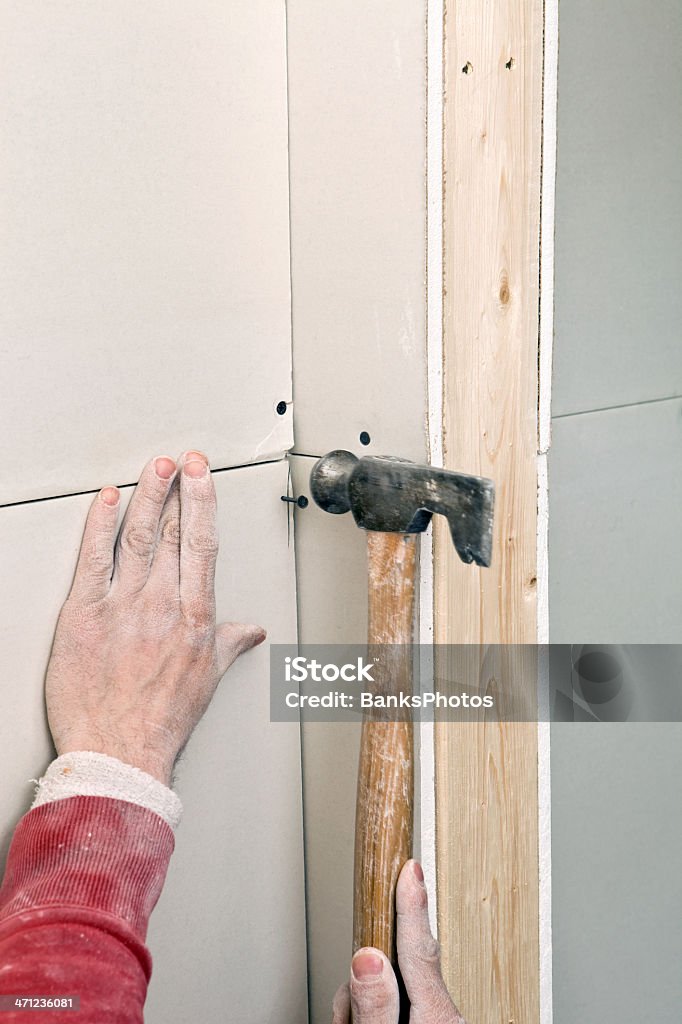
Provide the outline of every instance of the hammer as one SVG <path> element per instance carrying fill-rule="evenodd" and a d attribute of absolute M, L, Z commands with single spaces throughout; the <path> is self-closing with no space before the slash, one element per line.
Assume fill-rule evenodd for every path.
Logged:
<path fill-rule="evenodd" d="M 446 516 L 456 550 L 463 562 L 488 567 L 491 560 L 494 489 L 492 481 L 391 457 L 357 457 L 346 450 L 334 450 L 316 461 L 311 473 L 311 491 L 317 506 L 335 515 L 351 511 L 356 524 L 367 532 L 369 596 L 368 645 L 380 645 L 385 656 L 379 660 L 375 683 L 380 693 L 412 693 L 412 657 L 417 535 L 426 529 L 434 513 Z M 353 952 L 368 945 L 381 949 L 397 967 L 395 940 L 395 891 L 399 872 L 412 851 L 413 815 L 413 728 L 408 714 L 391 721 L 377 721 L 367 714 L 363 717 L 358 778 L 355 829 Z"/>

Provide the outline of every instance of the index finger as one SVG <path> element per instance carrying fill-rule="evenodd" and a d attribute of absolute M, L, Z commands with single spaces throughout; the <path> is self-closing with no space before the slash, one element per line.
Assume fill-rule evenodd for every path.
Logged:
<path fill-rule="evenodd" d="M 350 988 L 348 982 L 339 988 L 334 997 L 332 1009 L 332 1024 L 351 1024 L 351 1007 Z"/>
<path fill-rule="evenodd" d="M 114 547 L 117 529 L 120 494 L 118 488 L 109 486 L 102 489 L 95 498 L 90 508 L 85 526 L 71 593 L 74 598 L 85 601 L 96 601 L 106 596 L 109 590 L 114 564 Z"/>

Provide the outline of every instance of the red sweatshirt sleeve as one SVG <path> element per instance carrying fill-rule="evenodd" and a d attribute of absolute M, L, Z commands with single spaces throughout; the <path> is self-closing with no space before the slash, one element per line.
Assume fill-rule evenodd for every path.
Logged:
<path fill-rule="evenodd" d="M 69 1024 L 136 1024 L 143 1021 L 143 1008 L 152 965 L 145 941 L 149 917 L 161 893 L 174 843 L 173 831 L 160 816 L 136 804 L 102 797 L 76 796 L 41 805 L 28 812 L 18 823 L 10 849 L 0 896 L 0 996 L 80 997 L 80 1010 L 0 1010 L 1 1024 Z"/>

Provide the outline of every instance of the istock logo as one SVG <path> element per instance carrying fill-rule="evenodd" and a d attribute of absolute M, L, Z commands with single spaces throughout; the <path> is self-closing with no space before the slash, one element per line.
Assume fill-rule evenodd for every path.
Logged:
<path fill-rule="evenodd" d="M 302 656 L 285 658 L 285 678 L 287 682 L 303 682 L 307 680 L 333 682 L 341 679 L 348 682 L 374 681 L 371 671 L 374 665 L 364 663 L 363 657 L 359 657 L 355 663 L 346 663 L 342 665 L 338 665 L 331 663 L 323 663 L 316 660 L 309 660 Z"/>

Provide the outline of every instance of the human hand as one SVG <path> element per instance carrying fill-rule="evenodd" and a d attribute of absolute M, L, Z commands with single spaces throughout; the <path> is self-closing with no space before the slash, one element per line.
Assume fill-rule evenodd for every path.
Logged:
<path fill-rule="evenodd" d="M 221 677 L 240 654 L 262 642 L 266 634 L 260 626 L 229 623 L 215 626 L 214 576 L 218 544 L 215 490 L 206 457 L 190 450 L 177 463 L 166 457 L 155 458 L 143 469 L 117 538 L 119 493 L 116 487 L 105 487 L 94 500 L 89 511 L 72 589 L 61 611 L 47 671 L 46 696 L 49 724 L 58 755 L 83 749 L 106 754 L 138 767 L 169 786 L 173 764 L 208 706 Z"/>
<path fill-rule="evenodd" d="M 420 865 L 412 859 L 405 864 L 399 877 L 396 894 L 398 963 L 410 1002 L 410 1024 L 465 1024 L 446 988 L 441 974 L 439 945 L 432 935 L 429 924 L 427 895 Z M 352 1011 L 352 1024 L 399 1024 L 399 992 L 395 974 L 388 958 L 376 948 L 364 948 L 357 951 L 352 960 L 350 982 L 339 989 L 334 999 L 332 1024 L 350 1024 Z"/>

